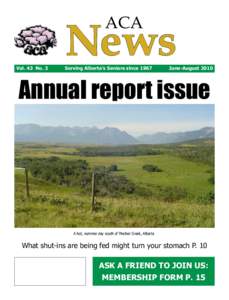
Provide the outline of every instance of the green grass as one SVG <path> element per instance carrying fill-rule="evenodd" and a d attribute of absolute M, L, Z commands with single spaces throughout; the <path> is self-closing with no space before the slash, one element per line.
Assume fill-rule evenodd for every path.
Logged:
<path fill-rule="evenodd" d="M 31 198 L 26 200 L 25 193 L 25 178 L 23 170 L 15 170 L 15 227 L 214 227 L 214 204 L 202 200 L 215 188 L 209 181 L 214 168 L 207 160 L 200 158 L 205 156 L 206 147 L 213 147 L 212 141 L 196 141 L 177 145 L 162 145 L 154 146 L 163 153 L 159 155 L 136 156 L 86 157 L 78 156 L 80 146 L 56 145 L 16 144 L 15 151 L 17 158 L 28 157 L 45 157 L 56 156 L 68 160 L 85 159 L 91 167 L 117 165 L 118 169 L 117 175 L 124 175 L 138 186 L 142 187 L 152 192 L 152 196 L 136 195 L 124 195 L 118 198 L 104 197 L 97 197 L 97 210 L 92 213 L 90 195 L 85 193 L 78 187 L 68 187 L 52 184 L 29 176 Z M 176 187 L 186 191 L 186 196 L 169 202 L 160 197 L 160 193 L 155 193 L 158 187 L 164 189 Z M 148 172 L 142 169 L 142 165 L 151 164 L 158 166 L 163 172 Z M 185 148 L 196 149 L 198 156 L 194 153 L 187 159 L 183 156 Z M 207 148 L 208 152 L 214 154 L 211 149 Z"/>
<path fill-rule="evenodd" d="M 120 170 L 118 174 L 127 176 L 132 181 L 143 186 L 153 189 L 154 185 L 169 186 L 178 186 L 187 190 L 191 197 L 197 197 L 208 192 L 211 188 L 211 185 L 208 181 L 209 177 L 209 166 L 204 164 L 191 162 L 178 157 L 164 154 L 160 155 L 128 157 L 80 157 L 86 160 L 93 166 L 102 165 L 108 166 L 112 164 L 117 164 Z M 158 166 L 163 171 L 161 172 L 149 173 L 141 168 L 146 164 L 153 164 Z"/>
<path fill-rule="evenodd" d="M 184 200 L 177 201 L 173 203 L 163 202 L 153 198 L 149 199 L 134 197 L 135 196 L 118 198 L 98 198 L 99 205 L 97 211 L 91 212 L 91 200 L 89 195 L 82 194 L 77 188 L 73 188 L 58 186 L 30 177 L 30 199 L 26 199 L 25 194 L 24 172 L 18 169 L 15 173 L 16 190 L 15 188 L 15 223 L 16 227 L 214 227 L 214 206 L 210 204 L 189 203 Z"/>

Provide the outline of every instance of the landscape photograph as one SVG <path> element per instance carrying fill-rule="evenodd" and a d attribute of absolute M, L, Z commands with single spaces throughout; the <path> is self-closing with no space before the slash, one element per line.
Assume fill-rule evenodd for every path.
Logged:
<path fill-rule="evenodd" d="M 22 228 L 207 228 L 214 228 L 214 204 L 215 200 L 214 185 L 215 180 L 214 159 L 215 130 L 214 125 L 214 105 L 184 104 L 123 105 L 119 104 L 106 105 L 38 104 L 17 104 L 15 110 L 15 227 Z"/>

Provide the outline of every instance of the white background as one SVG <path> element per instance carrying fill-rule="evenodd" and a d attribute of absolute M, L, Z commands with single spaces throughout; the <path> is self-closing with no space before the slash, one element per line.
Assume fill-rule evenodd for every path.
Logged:
<path fill-rule="evenodd" d="M 107 299 L 128 298 L 137 299 L 144 297 L 166 299 L 217 299 L 228 299 L 228 272 L 229 268 L 228 259 L 228 198 L 227 194 L 228 172 L 227 168 L 228 164 L 228 101 L 227 89 L 228 67 L 228 42 L 227 31 L 228 27 L 226 1 L 129 1 L 47 1 L 21 1 L 1 1 L 0 18 L 1 22 L 0 67 L 1 89 L 0 114 L 0 142 L 1 146 L 0 165 L 1 190 L 0 197 L 0 291 L 2 299 L 53 299 L 80 298 Z M 21 249 L 21 241 L 48 242 L 75 242 L 80 240 L 72 235 L 73 229 L 14 229 L 14 106 L 17 102 L 18 84 L 20 79 L 29 75 L 17 75 L 13 73 L 13 64 L 46 64 L 82 64 L 86 63 L 105 64 L 125 63 L 144 64 L 216 64 L 216 74 L 155 74 L 131 75 L 134 80 L 146 80 L 160 78 L 171 80 L 207 81 L 211 84 L 212 91 L 210 100 L 204 103 L 216 103 L 216 229 L 156 229 L 154 237 L 146 239 L 146 241 L 168 241 L 172 242 L 187 241 L 207 241 L 209 245 L 208 250 L 152 251 L 148 252 L 142 250 L 122 252 L 105 250 L 98 252 L 93 251 L 59 250 L 54 251 L 46 250 L 41 251 Z M 153 256 L 216 256 L 216 287 L 92 287 L 91 282 L 91 259 L 92 255 L 110 256 L 114 255 Z M 97 57 L 93 57 L 81 49 L 80 56 L 76 57 L 67 57 L 69 38 L 66 24 L 78 24 L 86 33 L 90 34 L 89 24 L 106 24 L 110 16 L 116 17 L 125 15 L 130 16 L 138 16 L 144 28 L 144 33 L 175 33 L 177 51 L 172 57 L 159 57 L 156 52 L 147 58 L 140 54 L 129 58 L 123 46 L 121 55 L 116 57 L 107 57 L 101 53 Z M 87 256 L 87 287 L 13 287 L 13 261 L 14 256 Z M 35 57 L 25 56 L 22 50 L 14 47 L 14 38 L 24 27 L 39 24 L 47 26 L 56 31 L 58 40 L 58 47 L 49 50 L 49 55 L 42 57 Z M 57 75 L 39 74 L 30 77 L 51 81 L 54 77 L 72 81 L 81 79 L 80 74 Z M 109 75 L 111 81 L 120 78 L 125 79 L 125 75 Z M 104 80 L 107 76 L 96 74 L 96 80 Z M 94 75 L 84 74 L 84 78 L 93 78 Z M 138 237 L 130 240 L 140 241 Z M 111 241 L 108 237 L 103 241 Z M 106 33 L 101 29 L 101 35 Z M 122 241 L 129 241 L 127 237 Z M 97 239 L 89 239 L 93 242 Z"/>

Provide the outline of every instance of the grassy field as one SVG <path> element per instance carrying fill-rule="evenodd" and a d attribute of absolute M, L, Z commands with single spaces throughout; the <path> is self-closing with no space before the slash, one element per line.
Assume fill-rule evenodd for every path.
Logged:
<path fill-rule="evenodd" d="M 51 156 L 55 156 L 68 161 L 80 159 L 86 161 L 91 169 L 100 166 L 108 167 L 113 164 L 118 165 L 118 170 L 115 174 L 124 176 L 138 187 L 141 192 L 129 194 L 122 194 L 114 197 L 110 195 L 102 196 L 96 195 L 97 209 L 92 212 L 90 193 L 77 186 L 67 186 L 53 183 L 34 176 L 29 172 L 30 190 L 30 200 L 25 197 L 25 176 L 23 170 L 15 169 L 15 227 L 214 227 L 214 204 L 207 196 L 215 189 L 209 179 L 214 170 L 212 164 L 205 162 L 201 155 L 201 151 L 209 150 L 212 145 L 208 140 L 201 144 L 194 142 L 176 146 L 165 145 L 155 147 L 161 150 L 161 154 L 155 155 L 123 156 L 79 156 L 80 147 L 61 145 L 52 146 L 48 145 L 24 144 L 17 144 L 15 148 L 16 160 L 24 157 L 37 158 L 47 158 Z M 158 166 L 162 171 L 153 173 L 143 170 L 142 165 L 151 164 Z M 195 149 L 195 157 L 190 155 L 186 158 L 187 149 Z M 145 195 L 143 191 L 148 191 Z"/>

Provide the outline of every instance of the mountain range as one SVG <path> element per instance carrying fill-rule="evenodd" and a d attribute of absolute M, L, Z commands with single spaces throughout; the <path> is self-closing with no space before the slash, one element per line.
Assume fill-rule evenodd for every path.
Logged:
<path fill-rule="evenodd" d="M 152 134 L 148 134 L 137 137 L 132 136 L 125 131 L 112 127 L 107 127 L 100 129 L 96 127 L 85 127 L 43 126 L 35 124 L 19 124 L 15 126 L 15 142 L 24 142 L 45 143 L 56 144 L 54 143 L 91 145 L 122 145 L 145 144 L 161 144 L 181 142 L 191 140 L 209 138 L 214 138 L 214 127 L 205 127 L 198 130 L 170 133 L 160 132 Z"/>
<path fill-rule="evenodd" d="M 153 134 L 148 135 L 143 135 L 139 137 L 138 136 L 138 141 L 143 144 L 159 144 L 172 143 L 176 143 L 191 140 L 201 139 L 214 138 L 214 127 L 205 127 L 198 130 L 179 132 L 170 133 L 160 132 Z"/>

